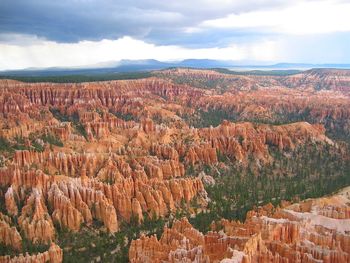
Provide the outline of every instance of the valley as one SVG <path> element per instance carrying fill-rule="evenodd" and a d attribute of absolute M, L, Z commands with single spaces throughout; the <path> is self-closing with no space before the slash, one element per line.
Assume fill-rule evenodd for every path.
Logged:
<path fill-rule="evenodd" d="M 240 74 L 219 70 L 175 68 L 155 71 L 129 79 L 63 83 L 43 82 L 30 83 L 7 79 L 0 80 L 0 262 L 194 262 L 323 262 L 350 262 L 349 210 L 350 160 L 350 70 L 317 69 L 287 74 Z"/>

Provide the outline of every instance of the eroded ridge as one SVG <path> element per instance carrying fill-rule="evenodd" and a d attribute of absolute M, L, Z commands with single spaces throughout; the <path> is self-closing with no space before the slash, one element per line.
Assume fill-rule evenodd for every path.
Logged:
<path fill-rule="evenodd" d="M 317 199 L 311 199 L 298 203 L 290 204 L 285 202 L 279 207 L 275 207 L 270 204 L 249 212 L 245 222 L 222 220 L 217 222 L 213 222 L 211 226 L 212 231 L 204 234 L 193 228 L 186 218 L 174 222 L 170 228 L 166 227 L 160 239 L 155 236 L 143 236 L 136 240 L 132 241 L 129 253 L 130 262 L 236 262 L 310 262 L 314 263 L 325 262 L 350 262 L 350 188 L 346 188 L 340 192 L 331 196 Z"/>
<path fill-rule="evenodd" d="M 189 83 L 179 84 L 172 80 L 156 77 L 138 80 L 97 82 L 74 84 L 37 83 L 31 84 L 8 80 L 0 80 L 0 200 L 2 205 L 0 212 L 0 243 L 14 251 L 3 260 L 33 260 L 39 256 L 43 262 L 52 261 L 50 251 L 58 251 L 57 256 L 52 256 L 58 263 L 62 258 L 62 252 L 58 246 L 60 233 L 66 231 L 77 234 L 83 229 L 98 229 L 112 236 L 120 231 L 123 225 L 141 224 L 149 220 L 168 219 L 181 212 L 186 212 L 193 216 L 199 212 L 206 211 L 211 201 L 205 187 L 206 183 L 215 184 L 215 180 L 202 171 L 210 169 L 224 171 L 236 167 L 249 170 L 257 176 L 262 168 L 275 165 L 276 171 L 271 171 L 271 176 L 282 176 L 284 159 L 294 155 L 300 159 L 307 155 L 310 148 L 329 149 L 327 153 L 345 162 L 348 157 L 342 145 L 328 134 L 341 131 L 346 135 L 349 130 L 349 98 L 347 94 L 347 77 L 335 73 L 335 80 L 329 80 L 330 88 L 318 90 L 304 86 L 289 88 L 289 78 L 261 77 L 240 77 L 204 71 L 180 71 L 175 74 L 214 80 L 218 78 L 228 79 L 230 85 L 227 89 L 195 87 Z M 177 227 L 168 229 L 170 241 L 172 233 L 179 232 L 178 240 L 195 236 L 193 250 L 190 254 L 203 255 L 203 260 L 212 259 L 200 252 L 208 237 L 192 229 L 188 222 L 181 221 Z M 36 246 L 46 245 L 47 250 L 20 256 L 27 242 Z M 260 240 L 257 235 L 247 243 L 262 244 L 274 255 L 263 235 Z M 175 260 L 184 250 L 180 250 L 170 256 Z M 295 166 L 291 166 L 286 176 L 292 177 Z M 300 82 L 308 80 L 298 76 L 294 76 Z M 343 86 L 338 89 L 333 87 L 339 84 L 340 79 Z M 310 81 L 310 87 L 321 79 Z M 168 258 L 169 252 L 167 248 L 163 258 Z M 239 250 L 244 260 L 248 256 Z M 336 214 L 338 210 L 324 212 Z M 275 164 L 276 155 L 281 159 Z M 206 114 L 213 114 L 205 120 Z M 175 248 L 175 238 L 171 246 Z"/>

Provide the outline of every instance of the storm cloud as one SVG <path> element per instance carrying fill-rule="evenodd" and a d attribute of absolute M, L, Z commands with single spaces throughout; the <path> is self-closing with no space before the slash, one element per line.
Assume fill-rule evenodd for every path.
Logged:
<path fill-rule="evenodd" d="M 160 1 L 150 0 L 138 1 L 134 0 L 128 1 L 94 0 L 62 0 L 58 1 L 42 0 L 1 0 L 0 5 L 0 33 L 12 33 L 33 35 L 58 42 L 77 42 L 83 40 L 90 40 L 97 41 L 103 39 L 116 39 L 124 36 L 128 36 L 158 44 L 172 44 L 200 46 L 226 44 L 234 35 L 238 38 L 248 33 L 240 30 L 222 30 L 227 34 L 213 30 L 202 30 L 198 32 L 189 32 L 189 28 L 195 28 L 206 20 L 219 19 L 231 14 L 241 14 L 247 12 L 280 8 L 286 1 L 259 0 L 232 1 L 224 0 L 212 1 L 206 0 L 182 1 Z"/>
<path fill-rule="evenodd" d="M 61 0 L 57 1 L 47 0 L 0 0 L 0 69 L 7 69 L 31 67 L 66 66 L 76 66 L 125 59 L 140 59 L 177 60 L 189 58 L 203 58 L 236 60 L 242 63 L 261 63 L 292 62 L 317 63 L 350 63 L 350 51 L 347 47 L 350 39 L 350 2 L 346 0 L 219 0 L 182 0 L 170 1 L 148 0 Z"/>

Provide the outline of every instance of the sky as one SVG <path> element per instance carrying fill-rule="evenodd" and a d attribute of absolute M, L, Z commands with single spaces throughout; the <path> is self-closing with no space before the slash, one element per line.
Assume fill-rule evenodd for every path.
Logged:
<path fill-rule="evenodd" d="M 124 59 L 156 59 L 162 61 L 176 61 L 186 59 L 208 59 L 231 60 L 239 64 L 269 64 L 282 62 L 299 63 L 350 63 L 350 0 L 178 0 L 172 1 L 146 0 L 0 0 L 0 70 L 55 67 L 72 67 L 88 65 L 102 65 L 106 62 L 117 61 Z"/>

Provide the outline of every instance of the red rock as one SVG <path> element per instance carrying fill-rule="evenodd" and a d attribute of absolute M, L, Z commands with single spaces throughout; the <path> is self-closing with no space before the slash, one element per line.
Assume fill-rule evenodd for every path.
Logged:
<path fill-rule="evenodd" d="M 0 243 L 4 244 L 7 246 L 13 247 L 14 249 L 19 251 L 22 247 L 22 239 L 19 233 L 16 228 L 17 227 L 11 227 L 10 224 L 12 223 L 10 218 L 0 213 Z"/>
<path fill-rule="evenodd" d="M 270 204 L 249 213 L 245 223 L 224 220 L 211 224 L 212 231 L 204 235 L 193 228 L 185 218 L 180 221 L 176 221 L 171 228 L 165 228 L 160 241 L 154 236 L 148 237 L 144 236 L 131 242 L 129 253 L 129 262 L 192 262 L 196 260 L 200 262 L 279 262 L 283 263 L 292 262 L 342 262 L 346 263 L 350 261 L 350 226 L 348 221 L 341 221 L 345 219 L 326 218 L 322 211 L 326 203 L 328 210 L 344 209 L 349 207 L 349 195 L 350 187 L 331 197 L 313 199 L 305 202 L 311 207 L 313 214 L 307 211 L 301 212 L 294 212 L 304 203 L 289 205 L 283 209 L 275 208 Z"/>
<path fill-rule="evenodd" d="M 222 161 L 227 159 L 247 165 L 250 159 L 263 166 L 273 160 L 269 153 L 269 146 L 278 147 L 281 152 L 292 151 L 303 144 L 316 142 L 333 144 L 325 135 L 325 129 L 322 125 L 303 122 L 285 125 L 260 125 L 249 123 L 233 123 L 226 121 L 214 128 L 190 128 L 186 118 L 195 118 L 199 110 L 218 110 L 236 116 L 238 120 L 255 119 L 273 122 L 291 114 L 308 114 L 313 122 L 327 125 L 327 131 L 340 128 L 345 132 L 349 131 L 350 106 L 347 90 L 348 75 L 341 71 L 310 72 L 284 77 L 260 76 L 239 76 L 207 71 L 181 69 L 158 74 L 174 74 L 181 77 L 222 82 L 227 89 L 202 89 L 178 84 L 158 78 L 73 84 L 27 83 L 5 80 L 0 80 L 0 135 L 15 143 L 15 137 L 22 137 L 28 150 L 16 151 L 13 157 L 5 160 L 5 167 L 0 169 L 0 184 L 4 190 L 7 215 L 19 216 L 19 228 L 31 241 L 49 243 L 56 237 L 53 222 L 72 231 L 79 231 L 82 224 L 89 224 L 94 220 L 100 220 L 109 232 L 118 231 L 120 221 L 129 222 L 133 216 L 140 224 L 145 216 L 165 217 L 186 205 L 189 210 L 194 199 L 204 208 L 208 202 L 201 178 L 187 177 L 186 170 L 190 165 L 197 169 L 204 165 L 223 165 Z M 285 218 L 292 222 L 297 221 L 296 216 L 279 209 L 266 207 L 248 214 L 248 222 L 242 225 L 228 222 L 222 223 L 226 236 L 221 233 L 212 233 L 204 237 L 185 222 L 180 223 L 182 227 L 167 229 L 164 240 L 145 239 L 142 243 L 149 247 L 149 255 L 144 254 L 139 245 L 135 251 L 141 260 L 158 260 L 207 262 L 221 259 L 223 255 L 228 259 L 246 262 L 284 262 L 296 259 L 335 261 L 343 259 L 348 251 L 349 241 L 347 235 L 336 233 L 326 236 L 318 229 L 314 231 L 319 235 L 305 234 L 293 223 L 266 223 L 261 217 Z M 331 208 L 320 204 L 318 213 L 329 219 L 349 219 L 349 210 L 346 206 Z M 35 151 L 33 142 L 44 134 L 51 134 L 63 141 L 63 147 L 46 144 L 43 152 Z M 5 220 L 10 229 L 2 239 L 9 244 L 17 244 L 19 239 L 11 224 Z M 330 247 L 330 252 L 322 253 L 299 240 L 308 240 L 322 247 Z M 312 202 L 293 207 L 297 211 L 306 213 L 311 211 Z M 62 122 L 56 111 L 71 121 Z M 314 91 L 315 85 L 331 91 Z M 124 116 L 134 120 L 126 121 L 115 116 Z M 9 241 L 11 235 L 16 236 L 16 242 Z M 19 206 L 22 202 L 26 205 L 19 212 Z M 47 256 L 40 255 L 40 260 L 48 260 Z M 339 245 L 344 253 L 339 253 Z"/>
<path fill-rule="evenodd" d="M 55 231 L 53 223 L 48 213 L 41 194 L 37 189 L 33 189 L 33 192 L 27 200 L 26 205 L 22 208 L 21 215 L 18 219 L 19 225 L 24 232 L 27 238 L 34 243 L 48 243 L 53 240 L 55 235 Z"/>
<path fill-rule="evenodd" d="M 18 214 L 18 208 L 15 199 L 15 194 L 12 187 L 9 187 L 5 195 L 5 205 L 7 210 L 9 214 L 13 216 L 17 216 Z"/>
<path fill-rule="evenodd" d="M 57 245 L 53 243 L 51 243 L 49 250 L 44 252 L 33 255 L 25 254 L 27 255 L 20 255 L 15 257 L 5 256 L 0 256 L 0 262 L 3 263 L 25 263 L 29 262 L 48 263 L 61 263 L 63 260 L 63 252 L 61 248 Z"/>

